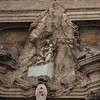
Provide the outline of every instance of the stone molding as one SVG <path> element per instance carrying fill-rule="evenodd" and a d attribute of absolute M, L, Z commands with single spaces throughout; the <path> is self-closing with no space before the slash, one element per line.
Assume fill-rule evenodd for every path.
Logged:
<path fill-rule="evenodd" d="M 42 9 L 40 10 L 36 9 L 38 10 L 18 10 L 12 11 L 14 10 L 5 11 L 1 10 L 0 13 L 0 22 L 33 22 L 39 15 L 42 11 L 46 11 Z M 67 10 L 66 8 L 66 12 L 69 17 L 72 21 L 76 21 L 87 20 L 100 20 L 100 9 L 98 8 L 99 9 L 95 8 L 97 9 L 93 8 L 95 9 L 73 9 Z"/>
<path fill-rule="evenodd" d="M 32 22 L 38 17 L 40 13 L 49 7 L 54 1 L 54 0 L 25 0 L 4 0 L 0 1 L 0 22 Z M 73 1 L 67 0 L 55 0 L 58 2 L 62 4 L 66 10 L 66 12 L 70 19 L 75 21 L 84 20 L 100 20 L 100 2 L 99 0 L 95 0 L 95 3 L 94 0 L 71 0 Z"/>

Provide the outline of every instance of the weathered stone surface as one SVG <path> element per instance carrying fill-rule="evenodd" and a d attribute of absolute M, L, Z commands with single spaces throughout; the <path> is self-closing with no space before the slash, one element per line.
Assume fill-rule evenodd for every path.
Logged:
<path fill-rule="evenodd" d="M 83 30 L 81 26 L 81 30 L 79 34 L 78 27 L 73 23 L 72 23 L 68 16 L 67 16 L 65 11 L 67 11 L 58 3 L 54 3 L 33 22 L 30 27 L 30 32 L 26 32 L 24 36 L 21 32 L 15 31 L 22 34 L 13 33 L 9 33 L 5 35 L 1 35 L 1 40 L 0 41 L 1 45 L 0 58 L 0 81 L 1 85 L 0 90 L 0 96 L 11 97 L 30 97 L 34 96 L 34 92 L 37 85 L 41 83 L 46 85 L 49 92 L 48 96 L 53 97 L 79 98 L 85 98 L 85 96 L 89 91 L 93 91 L 100 88 L 100 67 L 99 69 L 100 63 L 100 43 L 99 39 L 100 37 L 99 32 L 99 28 L 89 26 L 88 28 L 84 25 L 88 25 L 87 24 L 83 25 Z M 44 74 L 36 71 L 38 75 L 37 74 L 38 78 L 33 76 L 29 77 L 28 72 L 28 68 L 32 66 L 40 66 L 43 73 L 42 66 L 52 62 L 53 64 L 54 62 L 54 75 L 52 79 L 51 76 L 47 75 L 49 73 Z M 7 62 L 10 58 L 11 63 L 13 60 L 17 62 L 16 66 Z M 21 9 L 21 5 L 16 5 L 14 9 L 18 9 L 25 10 L 25 8 Z M 14 4 L 10 9 L 8 5 L 8 10 L 12 11 Z M 7 48 L 2 51 L 2 45 Z M 87 5 L 82 4 L 84 5 L 80 7 L 87 7 Z M 39 5 L 36 3 L 35 3 L 34 7 Z M 80 9 L 79 5 L 75 7 Z M 49 4 L 45 5 L 43 10 L 45 10 L 45 6 Z M 13 1 L 9 1 L 10 4 Z M 27 4 L 31 5 L 30 2 Z M 90 31 L 85 31 L 88 29 Z M 69 7 L 71 6 L 68 3 Z M 75 4 L 73 7 L 78 4 Z M 86 29 L 84 29 L 84 26 L 85 26 Z M 35 2 L 34 0 L 31 2 Z M 22 2 L 26 2 L 28 1 L 24 1 Z M 91 8 L 90 6 L 87 8 Z M 15 0 L 13 3 L 16 2 Z M 47 1 L 44 2 L 48 3 Z M 65 0 L 64 2 L 61 3 L 65 3 Z M 58 1 L 61 2 L 60 0 Z"/>
<path fill-rule="evenodd" d="M 39 15 L 41 11 L 43 11 L 49 7 L 54 1 L 54 0 L 6 0 L 8 1 L 2 0 L 0 3 L 0 22 L 33 22 L 33 20 L 35 20 Z M 100 6 L 100 2 L 99 0 L 95 0 L 95 3 L 94 0 L 56 0 L 58 3 L 62 4 L 67 11 L 66 12 L 72 21 L 73 20 L 99 20 L 100 18 L 100 12 L 99 10 Z"/>

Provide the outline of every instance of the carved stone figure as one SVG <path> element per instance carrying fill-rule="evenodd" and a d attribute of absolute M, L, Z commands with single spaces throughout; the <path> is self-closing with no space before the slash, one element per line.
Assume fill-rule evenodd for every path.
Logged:
<path fill-rule="evenodd" d="M 72 49 L 75 47 L 73 46 L 77 47 L 77 44 L 74 43 L 75 39 L 75 34 L 77 34 L 77 26 L 74 25 L 70 20 L 66 14 L 63 7 L 57 3 L 54 3 L 46 12 L 42 13 L 37 21 L 31 24 L 31 32 L 28 40 L 19 58 L 19 61 L 22 66 L 27 65 L 27 66 L 34 65 L 38 65 L 45 64 L 48 62 L 53 62 L 55 66 L 55 71 L 54 78 L 56 82 L 57 80 L 59 84 L 63 84 L 68 87 L 69 87 L 70 84 L 73 84 L 76 79 L 74 64 Z M 75 87 L 73 86 L 75 85 L 71 85 L 71 88 Z M 72 80 L 70 82 L 70 79 L 72 76 Z M 36 29 L 33 29 L 34 28 Z"/>
<path fill-rule="evenodd" d="M 79 87 L 86 86 L 86 84 L 90 82 L 88 75 L 82 72 L 80 67 L 84 65 L 89 61 L 95 60 L 90 57 L 97 55 L 97 57 L 100 53 L 100 51 L 98 48 L 97 50 L 89 47 L 84 46 L 84 48 L 81 48 L 80 40 L 79 36 L 78 27 L 70 20 L 65 12 L 64 8 L 58 3 L 55 3 L 51 5 L 49 9 L 48 9 L 39 16 L 36 21 L 31 24 L 30 29 L 30 34 L 28 38 L 24 47 L 19 55 L 16 54 L 18 53 L 12 54 L 4 49 L 2 45 L 0 47 L 0 85 L 6 88 L 12 88 L 10 87 L 16 88 L 16 87 L 20 88 L 24 90 L 34 90 L 38 84 L 42 84 L 41 83 L 46 85 L 50 96 L 64 96 L 69 94 L 74 88 L 75 87 Z M 46 73 L 46 75 L 32 76 L 28 76 L 28 71 L 31 67 L 34 69 L 39 66 L 42 72 L 44 66 L 51 68 L 48 65 L 49 63 L 53 65 L 54 71 L 53 77 L 49 77 Z M 84 59 L 88 61 L 86 62 L 82 61 L 85 60 Z M 100 59 L 100 56 L 99 58 L 96 60 Z M 87 58 L 89 59 L 85 59 L 86 58 Z M 32 93 L 31 91 L 30 94 Z"/>

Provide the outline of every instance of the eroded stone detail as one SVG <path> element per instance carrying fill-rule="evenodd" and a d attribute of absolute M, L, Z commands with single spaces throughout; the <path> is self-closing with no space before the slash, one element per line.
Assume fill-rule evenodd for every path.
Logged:
<path fill-rule="evenodd" d="M 86 100 L 99 100 L 100 98 L 100 89 L 98 89 L 94 91 L 90 91 L 86 97 Z"/>
<path fill-rule="evenodd" d="M 16 55 L 12 54 L 6 50 L 4 50 L 2 45 L 1 44 L 0 57 L 0 82 L 2 87 L 9 88 L 13 87 L 14 88 L 18 87 L 26 91 L 30 91 L 33 89 L 34 91 L 37 85 L 42 83 L 46 85 L 50 96 L 65 96 L 69 94 L 74 88 L 75 87 L 83 87 L 85 86 L 91 81 L 88 73 L 84 73 L 81 69 L 81 67 L 89 62 L 91 62 L 95 60 L 100 60 L 100 48 L 93 48 L 85 46 L 83 48 L 80 42 L 80 35 L 78 31 L 78 27 L 72 23 L 66 14 L 64 9 L 60 4 L 56 3 L 55 3 L 51 5 L 49 9 L 48 9 L 39 16 L 36 21 L 31 24 L 30 30 L 30 34 L 28 40 L 26 40 L 26 43 L 19 56 L 15 54 Z M 41 65 L 44 65 L 50 63 L 52 63 L 54 66 L 54 74 L 52 78 L 46 75 L 41 75 L 36 77 L 34 76 L 29 77 L 28 75 L 28 71 L 29 67 L 40 66 L 41 71 L 42 69 Z M 98 56 L 98 59 L 96 58 L 93 56 Z M 34 92 L 30 92 L 29 96 L 30 95 Z M 93 60 L 92 57 L 93 57 L 95 58 Z M 86 62 L 84 62 L 84 58 Z"/>

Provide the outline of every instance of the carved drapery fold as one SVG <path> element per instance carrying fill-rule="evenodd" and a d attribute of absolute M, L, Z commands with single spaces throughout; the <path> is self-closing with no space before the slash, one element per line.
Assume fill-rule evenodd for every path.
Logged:
<path fill-rule="evenodd" d="M 80 42 L 80 34 L 78 31 L 78 27 L 71 22 L 64 9 L 59 3 L 55 2 L 46 11 L 41 13 L 39 17 L 30 25 L 30 34 L 27 40 L 25 45 L 20 54 L 21 55 L 17 55 L 17 53 L 13 54 L 5 49 L 4 49 L 1 44 L 0 57 L 0 66 L 1 64 L 0 71 L 0 75 L 1 73 L 0 80 L 1 86 L 7 88 L 19 88 L 26 91 L 30 91 L 29 95 L 35 95 L 33 94 L 32 94 L 38 84 L 42 83 L 46 85 L 48 89 L 49 93 L 48 95 L 51 96 L 65 96 L 71 93 L 72 90 L 76 87 L 84 87 L 91 82 L 90 75 L 90 73 L 84 66 L 90 63 L 95 61 L 99 63 L 100 59 L 100 49 L 87 46 L 83 46 Z M 28 69 L 32 67 L 33 69 L 38 66 L 39 68 L 39 65 L 42 72 L 44 65 L 47 69 L 50 62 L 53 66 L 54 72 L 53 77 L 49 77 L 46 73 L 46 75 L 34 76 L 34 75 L 29 77 L 28 74 Z M 49 68 L 51 67 L 50 65 Z"/>

